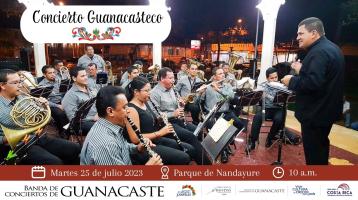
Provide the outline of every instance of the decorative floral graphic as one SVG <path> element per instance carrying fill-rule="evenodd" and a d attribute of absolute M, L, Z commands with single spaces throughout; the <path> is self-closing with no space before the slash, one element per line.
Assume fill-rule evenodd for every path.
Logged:
<path fill-rule="evenodd" d="M 182 189 L 190 189 L 192 191 L 192 195 L 195 196 L 196 194 L 194 187 L 193 187 L 190 185 L 184 185 L 183 184 Z"/>
<path fill-rule="evenodd" d="M 79 37 L 78 38 L 78 40 L 86 40 L 90 41 L 99 40 L 114 40 L 114 37 L 119 37 L 120 31 L 121 33 L 121 28 L 119 27 L 108 27 L 106 31 L 105 32 L 101 34 L 99 30 L 100 29 L 95 28 L 91 33 L 88 32 L 85 27 L 77 27 L 72 29 L 72 34 L 73 38 Z"/>

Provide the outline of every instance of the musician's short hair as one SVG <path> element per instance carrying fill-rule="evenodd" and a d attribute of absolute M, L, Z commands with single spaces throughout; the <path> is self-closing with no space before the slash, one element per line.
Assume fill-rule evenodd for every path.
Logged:
<path fill-rule="evenodd" d="M 93 46 L 89 45 L 86 46 L 86 52 L 90 46 L 93 50 L 94 49 Z"/>
<path fill-rule="evenodd" d="M 11 69 L 0 69 L 0 82 L 7 82 L 7 75 L 12 74 L 18 73 L 17 72 Z"/>
<path fill-rule="evenodd" d="M 269 78 L 270 75 L 278 71 L 276 70 L 278 69 L 271 67 L 269 67 L 266 71 L 266 78 Z"/>
<path fill-rule="evenodd" d="M 129 66 L 127 69 L 128 74 L 130 74 L 136 69 L 137 69 L 139 68 L 135 65 L 131 65 L 133 66 Z"/>
<path fill-rule="evenodd" d="M 314 17 L 310 17 L 301 21 L 298 26 L 299 27 L 303 25 L 304 25 L 306 29 L 310 32 L 314 30 L 316 30 L 320 36 L 324 36 L 325 34 L 324 26 L 322 21 L 318 18 Z"/>
<path fill-rule="evenodd" d="M 56 59 L 55 61 L 54 59 L 53 66 L 57 66 L 59 63 L 63 63 L 63 61 L 61 60 Z"/>
<path fill-rule="evenodd" d="M 161 80 L 167 77 L 167 72 L 173 72 L 170 68 L 166 67 L 164 67 L 160 69 L 158 73 L 158 79 Z"/>
<path fill-rule="evenodd" d="M 98 116 L 103 118 L 107 116 L 107 112 L 106 111 L 108 107 L 110 107 L 115 108 L 116 106 L 117 99 L 116 98 L 117 95 L 121 94 L 125 95 L 125 92 L 123 88 L 115 86 L 105 86 L 98 91 L 96 98 L 96 107 L 98 114 Z"/>
<path fill-rule="evenodd" d="M 146 78 L 138 76 L 139 77 L 134 78 L 128 85 L 126 89 L 126 96 L 129 102 L 130 101 L 133 99 L 135 90 L 139 90 L 143 89 L 145 85 L 149 83 L 149 82 Z"/>
<path fill-rule="evenodd" d="M 225 66 L 229 66 L 229 64 L 225 62 L 226 63 L 222 63 L 222 68 Z"/>
<path fill-rule="evenodd" d="M 212 70 L 212 74 L 213 76 L 216 75 L 217 70 L 221 69 L 223 68 L 218 67 L 214 67 Z"/>
<path fill-rule="evenodd" d="M 71 77 L 75 77 L 75 79 L 78 75 L 79 71 L 86 70 L 86 69 L 80 66 L 77 66 L 73 68 L 70 70 L 70 73 Z"/>
<path fill-rule="evenodd" d="M 95 63 L 90 63 L 86 66 L 88 67 L 93 66 L 95 66 L 96 70 L 97 68 L 97 64 Z"/>
<path fill-rule="evenodd" d="M 136 62 L 132 65 L 138 65 L 143 66 L 143 62 L 139 60 L 135 61 Z"/>
<path fill-rule="evenodd" d="M 41 70 L 43 74 L 45 74 L 47 69 L 51 68 L 55 68 L 53 66 L 49 65 L 44 65 Z"/>

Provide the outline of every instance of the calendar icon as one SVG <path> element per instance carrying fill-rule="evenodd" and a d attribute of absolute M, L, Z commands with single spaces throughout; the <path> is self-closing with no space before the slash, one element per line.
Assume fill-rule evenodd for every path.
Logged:
<path fill-rule="evenodd" d="M 31 175 L 33 179 L 44 179 L 46 176 L 46 169 L 42 166 L 35 166 L 33 167 L 32 167 L 31 171 Z"/>

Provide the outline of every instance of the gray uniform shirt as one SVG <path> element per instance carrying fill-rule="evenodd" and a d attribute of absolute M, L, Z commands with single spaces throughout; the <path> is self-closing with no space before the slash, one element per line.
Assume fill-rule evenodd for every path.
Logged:
<path fill-rule="evenodd" d="M 177 74 L 177 80 L 180 80 L 182 77 L 187 76 L 187 73 L 183 71 L 179 71 Z"/>
<path fill-rule="evenodd" d="M 132 163 L 130 157 L 130 153 L 138 153 L 136 145 L 127 142 L 123 135 L 123 129 L 118 125 L 116 125 L 107 120 L 103 118 L 99 118 L 99 119 L 93 126 L 86 137 L 80 155 L 80 164 L 83 165 L 131 165 Z"/>
<path fill-rule="evenodd" d="M 18 96 L 15 101 L 12 101 L 1 96 L 0 97 L 0 122 L 1 126 L 3 126 L 7 128 L 14 129 L 23 129 L 16 125 L 15 123 L 10 116 L 10 113 L 12 109 L 16 102 L 17 101 L 18 101 L 25 97 L 23 96 Z M 0 127 L 0 145 L 4 144 L 3 143 L 3 139 L 4 135 L 2 128 L 3 127 Z"/>
<path fill-rule="evenodd" d="M 62 101 L 62 105 L 65 111 L 67 117 L 70 121 L 74 117 L 75 113 L 78 109 L 78 106 L 82 103 L 90 99 L 95 97 L 97 93 L 97 91 L 91 88 L 87 88 L 88 92 L 89 93 L 82 92 L 75 83 L 73 85 L 69 91 L 67 92 Z M 91 121 L 93 121 L 94 118 L 97 113 L 97 111 L 95 105 L 95 103 L 91 108 L 89 112 L 84 120 Z"/>
<path fill-rule="evenodd" d="M 195 78 L 194 80 L 190 78 L 190 81 L 188 76 L 183 76 L 177 83 L 175 87 L 179 94 L 184 97 L 185 96 L 189 95 L 191 92 L 192 87 L 194 87 L 195 83 L 199 83 L 203 81 L 202 80 L 196 77 Z"/>
<path fill-rule="evenodd" d="M 59 107 L 57 106 L 61 104 L 62 96 L 62 95 L 59 91 L 60 86 L 60 82 L 61 80 L 57 78 L 56 76 L 55 81 L 50 81 L 45 78 L 39 83 L 39 86 L 54 86 L 54 87 L 51 93 L 48 98 L 49 104 L 52 107 Z"/>
<path fill-rule="evenodd" d="M 173 88 L 171 88 L 168 90 L 165 88 L 159 83 L 153 88 L 153 89 L 151 92 L 150 97 L 154 104 L 157 105 L 161 112 L 165 112 L 167 114 L 168 118 L 172 118 L 173 116 L 174 111 L 178 108 L 178 104 L 177 101 Z"/>
<path fill-rule="evenodd" d="M 95 63 L 97 65 L 97 69 L 100 71 L 105 71 L 105 62 L 102 57 L 96 54 L 95 53 L 91 59 L 87 54 L 85 54 L 79 58 L 77 66 L 80 66 L 86 69 L 89 63 Z"/>
<path fill-rule="evenodd" d="M 214 89 L 212 86 L 207 87 L 207 88 L 202 98 L 205 102 L 205 109 L 210 110 L 215 106 L 215 104 L 224 98 L 222 95 L 226 95 L 229 99 L 234 97 L 234 92 L 232 86 L 229 84 L 225 83 L 221 86 L 223 87 L 220 89 L 221 94 Z M 219 112 L 225 112 L 229 111 L 229 101 L 226 101 L 220 109 Z"/>

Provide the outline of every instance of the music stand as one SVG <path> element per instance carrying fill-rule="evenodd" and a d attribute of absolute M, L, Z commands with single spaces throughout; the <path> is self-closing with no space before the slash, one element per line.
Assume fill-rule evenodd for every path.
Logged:
<path fill-rule="evenodd" d="M 81 144 L 81 142 L 80 138 L 82 135 L 82 128 L 81 124 L 83 119 L 86 117 L 96 100 L 96 98 L 94 97 L 82 103 L 78 106 L 78 110 L 76 111 L 74 116 L 71 120 L 69 124 L 69 135 L 75 135 L 79 144 Z M 78 130 L 78 135 L 76 131 L 76 130 Z"/>
<path fill-rule="evenodd" d="M 215 161 L 221 153 L 223 150 L 229 143 L 234 134 L 236 133 L 237 129 L 235 126 L 231 125 L 229 127 L 220 138 L 217 142 L 214 141 L 212 137 L 208 134 L 201 143 L 203 147 L 213 161 Z"/>
<path fill-rule="evenodd" d="M 222 100 L 216 103 L 214 106 L 207 115 L 206 115 L 204 120 L 202 121 L 204 122 L 200 122 L 197 127 L 193 134 L 196 136 L 200 135 L 199 134 L 205 126 L 207 123 L 211 118 L 222 106 L 226 101 L 226 99 L 225 99 L 223 100 Z M 202 137 L 203 139 L 203 136 Z"/>
<path fill-rule="evenodd" d="M 64 94 L 72 87 L 72 83 L 70 79 L 63 79 L 65 80 L 61 80 L 59 90 L 59 92 Z"/>
<path fill-rule="evenodd" d="M 255 91 L 244 89 L 238 89 L 237 92 L 237 96 L 239 96 L 238 98 L 234 98 L 237 100 L 234 103 L 238 106 L 240 107 L 257 105 L 261 100 L 262 99 L 263 91 Z M 250 152 L 248 132 L 248 127 L 247 129 L 248 123 L 245 123 L 246 136 L 245 137 L 245 144 L 246 142 L 245 151 L 246 155 L 250 156 L 249 152 Z M 248 108 L 247 117 L 247 121 L 249 121 L 249 110 Z"/>
<path fill-rule="evenodd" d="M 282 145 L 284 137 L 285 134 L 286 136 L 285 130 L 285 126 L 287 111 L 287 104 L 289 99 L 292 94 L 292 91 L 290 91 L 285 88 L 275 86 L 269 85 L 271 84 L 267 84 L 264 86 L 272 90 L 276 90 L 277 91 L 273 102 L 275 104 L 282 105 L 283 118 L 283 122 L 280 128 L 279 133 L 279 141 L 278 139 L 279 146 L 278 151 L 277 160 L 272 163 L 272 165 L 282 165 L 283 163 L 281 159 L 282 153 Z M 291 99 L 294 100 L 294 99 L 295 98 Z"/>
<path fill-rule="evenodd" d="M 108 74 L 105 72 L 98 72 L 96 76 L 96 84 L 100 84 L 101 85 L 101 89 L 103 84 L 108 84 Z"/>
<path fill-rule="evenodd" d="M 42 97 L 47 99 L 51 93 L 54 87 L 55 86 L 47 86 L 45 87 L 40 87 L 32 89 L 31 88 L 30 95 L 36 97 L 38 97 L 36 98 Z"/>

